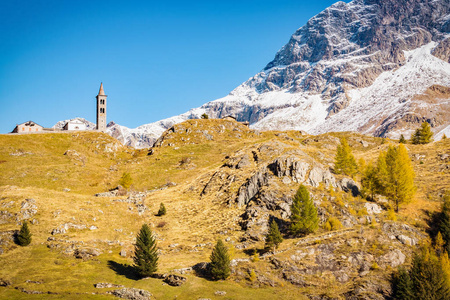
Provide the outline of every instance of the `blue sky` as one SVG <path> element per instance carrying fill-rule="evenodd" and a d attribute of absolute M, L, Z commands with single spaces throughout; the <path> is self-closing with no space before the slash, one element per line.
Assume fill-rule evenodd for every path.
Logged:
<path fill-rule="evenodd" d="M 46 127 L 52 127 L 57 121 L 81 116 L 95 123 L 95 97 L 102 81 L 108 98 L 108 120 L 131 128 L 183 113 L 192 108 L 222 97 L 262 69 L 289 39 L 291 35 L 309 19 L 336 1 L 241 0 L 215 1 L 161 1 L 31 0 L 11 1 L 1 0 L 0 8 L 0 133 L 10 132 L 16 124 L 31 120 Z"/>

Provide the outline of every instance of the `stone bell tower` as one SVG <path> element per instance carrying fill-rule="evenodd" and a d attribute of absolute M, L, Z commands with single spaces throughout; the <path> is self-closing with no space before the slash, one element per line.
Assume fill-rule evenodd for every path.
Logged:
<path fill-rule="evenodd" d="M 107 126 L 106 119 L 106 105 L 107 95 L 105 95 L 103 87 L 103 86 L 102 82 L 100 88 L 98 95 L 96 96 L 97 102 L 97 116 L 96 129 L 102 132 L 106 132 L 106 124 Z"/>

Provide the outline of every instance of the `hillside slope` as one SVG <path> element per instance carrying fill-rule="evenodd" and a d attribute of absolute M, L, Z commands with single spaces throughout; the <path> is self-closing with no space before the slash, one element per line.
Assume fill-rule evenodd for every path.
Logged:
<path fill-rule="evenodd" d="M 150 151 L 136 150 L 121 145 L 106 134 L 92 132 L 31 135 L 0 135 L 0 261 L 2 265 L 0 278 L 6 287 L 0 287 L 0 298 L 25 299 L 46 297 L 72 299 L 86 298 L 113 299 L 106 291 L 117 290 L 114 286 L 104 289 L 95 288 L 94 284 L 103 282 L 149 291 L 155 299 L 221 298 L 215 292 L 222 291 L 231 299 L 307 299 L 311 297 L 357 297 L 365 299 L 383 299 L 389 292 L 388 276 L 396 266 L 408 263 L 415 244 L 426 238 L 428 216 L 440 208 L 440 195 L 450 187 L 449 139 L 426 145 L 407 145 L 416 172 L 417 196 L 411 204 L 402 207 L 396 221 L 389 220 L 383 199 L 378 203 L 369 202 L 351 193 L 352 179 L 331 173 L 339 137 L 347 137 L 357 159 L 363 158 L 368 162 L 394 141 L 383 144 L 381 139 L 353 133 L 335 133 L 312 136 L 296 131 L 254 131 L 237 122 L 224 120 L 189 120 L 174 126 L 165 132 Z M 188 279 L 182 286 L 172 287 L 155 278 L 138 280 L 130 267 L 136 233 L 143 223 L 149 223 L 156 235 L 160 256 L 158 272 L 183 276 Z M 300 183 L 304 183 L 312 195 L 319 212 L 321 227 L 317 233 L 305 238 L 292 238 L 287 231 L 291 199 Z M 234 258 L 232 277 L 225 281 L 211 282 L 189 268 L 208 260 L 217 238 L 225 240 Z M 268 221 L 276 220 L 286 238 L 277 252 L 262 255 L 259 261 L 250 260 L 254 250 L 262 250 Z M 29 247 L 18 247 L 12 241 L 12 235 L 26 218 L 30 222 L 34 240 Z M 134 186 L 126 196 L 107 191 L 116 187 L 123 172 L 130 172 Z M 322 227 L 332 217 L 337 218 L 344 227 L 328 231 Z M 155 216 L 161 202 L 167 207 L 167 215 L 160 217 Z M 256 279 L 248 277 L 253 269 Z"/>

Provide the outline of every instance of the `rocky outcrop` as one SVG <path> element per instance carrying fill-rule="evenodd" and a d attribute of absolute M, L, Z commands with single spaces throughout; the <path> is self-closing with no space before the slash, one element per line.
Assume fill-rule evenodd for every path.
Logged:
<path fill-rule="evenodd" d="M 152 295 L 151 293 L 145 290 L 133 288 L 121 288 L 123 289 L 116 290 L 109 292 L 107 292 L 117 297 L 129 300 L 147 300 L 151 299 Z"/>
<path fill-rule="evenodd" d="M 240 187 L 236 201 L 238 208 L 248 204 L 250 200 L 254 197 L 263 186 L 267 185 L 270 175 L 265 167 L 256 172 L 245 184 Z"/>

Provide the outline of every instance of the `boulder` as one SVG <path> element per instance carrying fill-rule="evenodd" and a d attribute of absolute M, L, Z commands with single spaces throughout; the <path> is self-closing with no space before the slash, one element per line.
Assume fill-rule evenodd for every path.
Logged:
<path fill-rule="evenodd" d="M 342 190 L 346 192 L 351 192 L 354 197 L 355 197 L 360 194 L 359 190 L 360 190 L 358 185 L 357 184 L 353 179 L 347 178 L 343 178 L 338 182 L 337 186 Z"/>
<path fill-rule="evenodd" d="M 364 206 L 369 214 L 380 214 L 382 211 L 382 209 L 378 204 L 374 203 L 365 203 Z"/>
<path fill-rule="evenodd" d="M 164 282 L 172 286 L 180 286 L 186 282 L 187 278 L 182 276 L 171 274 L 164 279 Z"/>

